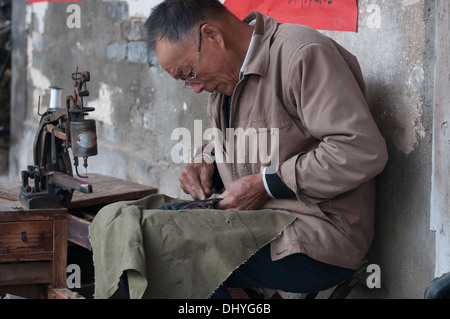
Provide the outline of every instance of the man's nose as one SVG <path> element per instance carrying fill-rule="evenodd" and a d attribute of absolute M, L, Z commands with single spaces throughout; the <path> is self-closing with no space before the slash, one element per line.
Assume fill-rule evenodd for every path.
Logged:
<path fill-rule="evenodd" d="M 199 83 L 195 83 L 191 84 L 191 86 L 194 92 L 197 93 L 201 93 L 203 90 L 205 86 L 205 83 L 203 82 Z"/>

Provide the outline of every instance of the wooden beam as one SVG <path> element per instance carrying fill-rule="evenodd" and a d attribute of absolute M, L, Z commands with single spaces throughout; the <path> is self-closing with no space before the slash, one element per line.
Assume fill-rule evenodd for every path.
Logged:
<path fill-rule="evenodd" d="M 89 250 L 92 250 L 91 244 L 88 237 L 89 233 L 88 229 L 91 222 L 70 214 L 68 216 L 68 240 L 72 242 Z"/>
<path fill-rule="evenodd" d="M 51 261 L 47 262 L 29 262 L 9 264 L 0 264 L 0 285 L 23 285 L 31 283 L 52 283 Z"/>

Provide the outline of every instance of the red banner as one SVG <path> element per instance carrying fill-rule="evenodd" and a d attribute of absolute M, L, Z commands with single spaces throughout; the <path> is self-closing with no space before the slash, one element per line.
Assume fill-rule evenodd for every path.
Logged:
<path fill-rule="evenodd" d="M 307 25 L 316 29 L 323 30 L 350 31 L 357 32 L 358 15 L 357 0 L 226 0 L 224 4 L 228 9 L 241 19 L 245 18 L 251 11 L 258 11 L 274 18 L 279 22 L 294 23 Z"/>
<path fill-rule="evenodd" d="M 83 0 L 29 0 L 28 3 L 30 4 L 40 2 L 80 2 Z"/>

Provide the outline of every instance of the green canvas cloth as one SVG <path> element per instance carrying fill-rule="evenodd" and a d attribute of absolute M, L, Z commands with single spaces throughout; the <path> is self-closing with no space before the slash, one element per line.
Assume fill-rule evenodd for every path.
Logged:
<path fill-rule="evenodd" d="M 206 298 L 240 265 L 259 249 L 274 239 L 296 218 L 273 210 L 237 211 L 201 209 L 180 211 L 154 209 L 166 203 L 175 203 L 181 200 L 158 194 L 146 197 L 139 200 L 118 202 L 104 207 L 97 214 L 89 228 L 90 238 L 92 244 L 95 273 L 95 298 L 101 299 L 111 297 L 118 288 L 119 279 L 123 272 L 127 273 L 131 298 Z"/>

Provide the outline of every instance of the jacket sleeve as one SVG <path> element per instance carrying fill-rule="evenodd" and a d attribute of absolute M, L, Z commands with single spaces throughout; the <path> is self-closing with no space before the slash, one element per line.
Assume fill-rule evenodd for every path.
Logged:
<path fill-rule="evenodd" d="M 285 100 L 295 108 L 303 124 L 317 140 L 318 146 L 304 154 L 299 154 L 279 164 L 277 173 L 286 185 L 296 192 L 297 197 L 306 196 L 319 199 L 330 199 L 355 188 L 374 177 L 382 171 L 387 161 L 387 155 L 386 144 L 377 127 L 369 110 L 361 85 L 362 77 L 357 82 L 354 72 L 355 68 L 359 70 L 356 59 L 349 68 L 350 61 L 346 61 L 337 48 L 330 44 L 313 43 L 299 49 L 292 58 L 288 74 L 284 81 L 285 93 Z"/>

